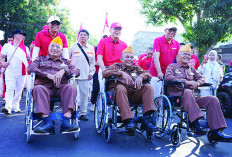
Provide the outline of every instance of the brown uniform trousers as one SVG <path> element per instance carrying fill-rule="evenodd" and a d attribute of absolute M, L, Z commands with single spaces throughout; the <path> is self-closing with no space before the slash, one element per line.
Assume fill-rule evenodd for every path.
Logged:
<path fill-rule="evenodd" d="M 147 112 L 148 111 L 153 111 L 155 110 L 154 106 L 154 102 L 153 98 L 154 96 L 154 92 L 153 88 L 150 84 L 146 84 L 140 89 L 129 88 L 122 84 L 117 84 L 116 89 L 116 101 L 119 108 L 122 120 L 133 118 L 133 114 L 130 107 L 129 102 L 136 104 L 143 104 L 143 113 Z"/>
<path fill-rule="evenodd" d="M 207 121 L 209 126 L 210 130 L 221 129 L 223 129 L 227 127 L 219 102 L 219 101 L 216 97 L 212 96 L 200 97 L 195 97 L 194 92 L 191 88 L 190 90 L 189 87 L 185 86 L 184 93 L 182 99 L 182 104 L 184 108 L 188 113 L 189 118 L 190 122 L 192 122 L 204 116 L 200 109 L 201 108 L 205 108 L 206 110 Z M 194 68 L 186 67 L 179 63 L 173 63 L 175 64 L 170 64 L 167 68 L 165 76 L 166 76 L 166 81 L 176 81 L 181 80 L 182 82 L 189 81 L 196 81 L 200 83 L 200 85 L 204 84 L 205 80 L 203 76 L 198 73 Z M 175 96 L 179 96 L 181 92 L 182 88 L 178 86 L 174 87 L 174 86 L 171 87 L 169 87 L 167 91 L 169 96 L 170 95 Z"/>
<path fill-rule="evenodd" d="M 36 113 L 41 113 L 46 115 L 50 115 L 50 97 L 60 97 L 61 99 L 61 101 L 63 113 L 65 113 L 70 109 L 74 110 L 75 108 L 75 100 L 77 93 L 77 91 L 74 85 L 70 84 L 64 84 L 58 87 L 60 87 L 61 88 L 57 88 L 53 86 L 43 85 L 36 85 L 33 90 L 33 96 L 36 103 Z"/>
<path fill-rule="evenodd" d="M 182 103 L 184 108 L 188 113 L 189 118 L 190 122 L 192 122 L 204 116 L 200 109 L 201 108 L 205 108 L 206 110 L 207 121 L 209 126 L 210 130 L 221 129 L 226 128 L 227 126 L 218 100 L 217 97 L 214 96 L 198 97 L 195 98 L 194 92 L 193 91 L 189 89 L 185 89 L 184 92 Z"/>
<path fill-rule="evenodd" d="M 112 65 L 107 69 L 103 71 L 103 78 L 107 78 L 111 76 L 115 76 L 117 77 L 116 96 L 116 102 L 119 108 L 122 120 L 133 118 L 133 116 L 129 103 L 129 101 L 134 104 L 143 104 L 143 113 L 147 112 L 148 111 L 153 111 L 155 110 L 154 105 L 154 91 L 153 87 L 149 84 L 147 84 L 143 85 L 141 89 L 137 89 L 133 88 L 134 84 L 127 85 L 125 80 L 122 76 L 122 71 L 126 73 L 134 80 L 135 80 L 137 76 L 141 77 L 143 81 L 145 81 L 151 77 L 150 73 L 147 72 L 141 69 L 141 67 L 137 66 L 132 66 L 132 67 L 128 69 L 121 63 L 116 63 Z M 112 84 L 109 88 L 113 87 Z"/>

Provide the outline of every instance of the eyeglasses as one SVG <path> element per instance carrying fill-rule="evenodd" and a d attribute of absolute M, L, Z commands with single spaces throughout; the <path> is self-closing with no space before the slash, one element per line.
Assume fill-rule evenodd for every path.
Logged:
<path fill-rule="evenodd" d="M 59 21 L 53 21 L 52 20 L 51 25 L 58 25 L 59 27 L 60 23 Z"/>
<path fill-rule="evenodd" d="M 169 32 L 173 32 L 176 33 L 177 31 L 178 30 L 174 28 L 170 28 L 169 30 L 168 28 Z"/>

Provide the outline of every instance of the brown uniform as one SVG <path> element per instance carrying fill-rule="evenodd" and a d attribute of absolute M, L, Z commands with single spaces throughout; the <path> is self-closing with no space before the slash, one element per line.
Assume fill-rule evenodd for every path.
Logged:
<path fill-rule="evenodd" d="M 217 97 L 213 96 L 201 97 L 195 97 L 194 92 L 194 91 L 187 86 L 185 85 L 184 93 L 182 99 L 182 103 L 184 108 L 188 113 L 190 122 L 192 122 L 204 116 L 200 109 L 201 108 L 205 108 L 206 110 L 207 119 L 210 130 L 221 129 L 226 128 L 227 126 L 218 100 Z M 184 66 L 180 63 L 173 63 L 175 64 L 170 64 L 167 68 L 165 76 L 166 81 L 174 81 L 181 80 L 184 84 L 186 80 L 187 81 L 196 81 L 200 83 L 200 85 L 201 85 L 205 83 L 205 81 L 204 77 L 200 75 L 198 71 L 197 71 L 193 68 L 188 67 L 190 66 Z M 167 89 L 167 94 L 170 95 L 177 96 L 181 95 L 181 88 L 177 86 L 176 87 L 172 86 Z"/>
<path fill-rule="evenodd" d="M 121 63 L 117 63 L 112 65 L 107 69 L 103 71 L 103 78 L 107 78 L 111 76 L 116 76 L 118 82 L 116 86 L 116 101 L 119 108 L 122 120 L 133 118 L 133 114 L 132 113 L 129 105 L 129 101 L 135 104 L 143 104 L 143 113 L 147 112 L 148 111 L 153 111 L 155 110 L 154 105 L 154 91 L 151 85 L 147 84 L 143 85 L 141 89 L 138 89 L 134 88 L 134 84 L 126 85 L 126 82 L 124 78 L 122 78 L 122 74 L 121 71 L 125 72 L 132 77 L 133 81 L 134 80 L 139 76 L 144 80 L 151 78 L 150 74 L 144 71 L 138 66 L 133 66 L 129 69 L 128 69 L 123 65 Z"/>
<path fill-rule="evenodd" d="M 59 59 L 55 61 L 53 60 L 48 56 L 40 56 L 33 62 L 31 64 L 28 68 L 28 72 L 30 73 L 34 72 L 36 75 L 36 79 L 35 86 L 33 90 L 33 95 L 36 105 L 36 112 L 38 113 L 42 113 L 48 115 L 50 114 L 50 97 L 60 97 L 63 111 L 63 113 L 65 113 L 70 109 L 74 109 L 75 105 L 75 100 L 77 92 L 77 91 L 74 85 L 70 84 L 68 84 L 68 79 L 69 81 L 68 75 L 75 74 L 78 76 L 80 75 L 79 69 L 78 69 L 74 66 L 67 60 L 63 58 L 59 58 Z M 54 85 L 53 81 L 47 78 L 48 73 L 49 74 L 56 74 L 63 67 L 59 66 L 63 63 L 68 66 L 68 69 L 63 76 L 60 85 L 56 86 Z"/>

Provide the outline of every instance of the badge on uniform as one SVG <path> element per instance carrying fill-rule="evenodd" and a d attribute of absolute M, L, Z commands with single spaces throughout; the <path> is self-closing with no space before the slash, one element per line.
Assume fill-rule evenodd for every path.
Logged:
<path fill-rule="evenodd" d="M 177 70 L 176 68 L 175 73 L 181 74 L 179 73 L 181 73 L 178 68 Z"/>
<path fill-rule="evenodd" d="M 138 76 L 139 75 L 135 72 L 133 72 L 132 71 L 131 76 L 137 78 Z"/>

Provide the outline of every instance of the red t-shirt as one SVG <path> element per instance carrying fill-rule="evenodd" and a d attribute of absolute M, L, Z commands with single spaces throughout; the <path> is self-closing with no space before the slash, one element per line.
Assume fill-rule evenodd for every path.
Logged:
<path fill-rule="evenodd" d="M 156 51 L 161 53 L 160 54 L 159 60 L 160 62 L 160 66 L 163 74 L 165 74 L 167 66 L 172 63 L 174 62 L 175 58 L 179 51 L 180 47 L 179 42 L 173 39 L 170 44 L 167 40 L 166 41 L 165 34 L 164 36 L 156 38 L 154 41 L 153 48 L 153 52 L 156 53 Z M 151 65 L 150 69 L 151 76 L 158 77 L 158 73 L 157 72 L 154 64 L 154 60 L 153 59 Z"/>
<path fill-rule="evenodd" d="M 195 62 L 193 63 L 195 63 L 194 68 L 197 70 L 200 65 L 199 60 L 199 59 L 194 53 L 191 57 L 191 60 L 192 58 Z"/>
<path fill-rule="evenodd" d="M 101 39 L 101 40 L 98 45 L 97 51 L 97 55 L 102 55 L 103 57 L 103 61 L 105 66 L 109 66 L 115 63 L 119 63 L 121 62 L 120 59 L 122 51 L 126 48 L 127 48 L 127 44 L 124 42 L 120 40 L 119 39 L 116 43 L 110 36 L 107 38 Z"/>
<path fill-rule="evenodd" d="M 138 60 L 137 65 L 139 66 L 144 70 L 149 70 L 151 65 L 151 63 L 153 59 L 153 57 L 149 58 L 148 59 L 147 54 L 141 54 Z"/>
<path fill-rule="evenodd" d="M 49 52 L 48 53 L 48 48 L 51 42 L 54 38 L 51 37 L 49 33 L 49 30 L 43 30 L 45 31 L 38 32 L 35 38 L 35 47 L 39 47 L 40 48 L 39 55 L 40 56 L 47 56 Z M 58 31 L 56 37 L 59 36 L 60 36 L 61 39 L 63 43 L 63 48 L 68 48 L 66 36 L 63 34 L 59 32 Z"/>

